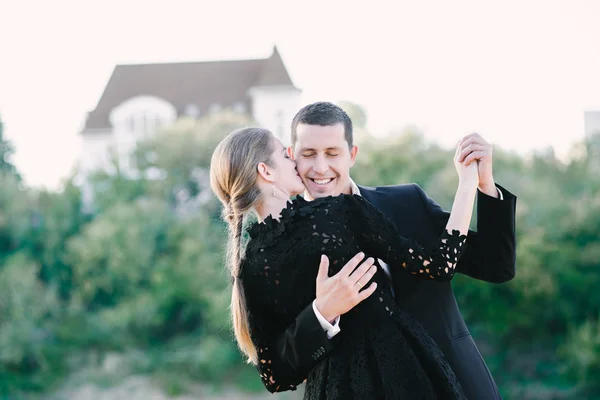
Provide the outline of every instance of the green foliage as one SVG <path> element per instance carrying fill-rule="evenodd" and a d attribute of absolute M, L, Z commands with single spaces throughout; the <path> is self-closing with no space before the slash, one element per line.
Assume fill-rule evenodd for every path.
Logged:
<path fill-rule="evenodd" d="M 45 287 L 37 278 L 38 265 L 22 253 L 17 253 L 6 260 L 0 271 L 0 350 L 0 376 L 0 394 L 22 389 L 35 390 L 51 384 L 55 370 L 63 368 L 53 333 L 56 321 L 60 319 L 60 307 L 55 291 L 50 287 Z"/>
<path fill-rule="evenodd" d="M 596 391 L 600 390 L 600 382 L 598 382 L 598 376 L 600 376 L 600 319 L 596 318 L 595 319 L 586 321 L 582 324 L 569 332 L 568 339 L 563 348 L 563 352 L 568 358 L 569 363 L 572 368 L 571 373 L 575 379 L 581 382 L 588 391 Z"/>
<path fill-rule="evenodd" d="M 27 248 L 31 256 L 38 260 L 41 267 L 39 274 L 41 280 L 47 284 L 57 287 L 61 298 L 66 301 L 71 293 L 73 281 L 73 271 L 66 258 L 67 254 L 66 247 L 69 239 L 79 234 L 81 229 L 90 220 L 90 216 L 82 213 L 83 208 L 81 192 L 71 181 L 67 181 L 61 193 L 57 193 L 45 191 L 37 192 L 33 200 L 34 207 L 32 214 L 30 234 Z"/>
<path fill-rule="evenodd" d="M 9 174 L 19 181 L 21 181 L 21 177 L 15 166 L 12 162 L 12 156 L 14 153 L 14 147 L 11 142 L 5 139 L 4 134 L 4 124 L 0 116 L 0 174 Z"/>
<path fill-rule="evenodd" d="M 13 175 L 5 172 L 0 172 L 0 183 L 3 187 L 0 191 L 0 261 L 12 254 L 23 246 L 27 241 L 30 235 L 31 221 L 33 214 L 31 207 L 31 197 L 30 193 L 23 189 L 17 178 Z"/>
<path fill-rule="evenodd" d="M 366 110 L 358 104 L 352 102 L 346 101 L 340 101 L 338 104 L 349 116 L 352 121 L 354 128 L 362 129 L 366 128 L 368 118 Z"/>

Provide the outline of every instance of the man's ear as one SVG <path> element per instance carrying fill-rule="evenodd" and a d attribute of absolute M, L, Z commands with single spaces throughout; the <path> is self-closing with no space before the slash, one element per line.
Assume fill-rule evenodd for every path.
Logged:
<path fill-rule="evenodd" d="M 287 149 L 287 154 L 289 158 L 294 159 L 295 159 L 294 156 L 293 148 L 292 146 L 288 146 Z"/>
<path fill-rule="evenodd" d="M 270 167 L 266 164 L 264 162 L 260 162 L 257 166 L 257 171 L 260 176 L 265 180 L 269 182 L 273 182 L 274 181 L 274 177 Z"/>
<path fill-rule="evenodd" d="M 355 163 L 358 152 L 358 150 L 359 150 L 357 145 L 353 145 L 351 149 L 350 150 L 350 167 L 352 167 Z"/>

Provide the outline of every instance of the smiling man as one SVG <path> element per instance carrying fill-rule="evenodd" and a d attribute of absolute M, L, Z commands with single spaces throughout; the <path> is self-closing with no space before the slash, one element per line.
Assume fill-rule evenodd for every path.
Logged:
<path fill-rule="evenodd" d="M 362 196 L 391 220 L 402 236 L 414 239 L 426 246 L 435 245 L 450 216 L 416 184 L 403 184 L 372 188 L 356 185 L 349 175 L 358 154 L 358 147 L 354 145 L 352 121 L 344 110 L 332 103 L 318 102 L 306 106 L 297 113 L 292 123 L 292 144 L 287 153 L 296 160 L 298 171 L 306 187 L 305 198 L 312 199 L 344 193 Z M 390 271 L 384 263 L 381 268 L 390 276 L 397 304 L 412 315 L 428 332 L 446 356 L 469 399 L 501 399 L 500 393 L 460 313 L 450 282 L 435 282 L 416 279 L 400 271 Z M 467 247 L 455 270 L 476 279 L 492 283 L 506 282 L 514 278 L 516 254 L 515 223 L 516 196 L 494 182 L 492 168 L 492 146 L 477 134 L 470 134 L 461 139 L 459 162 L 478 162 L 479 188 L 477 199 L 477 232 L 469 231 Z M 317 279 L 317 297 L 277 339 L 278 352 L 291 371 L 308 372 L 330 352 L 335 350 L 336 335 L 343 335 L 343 314 L 356 305 L 340 295 L 344 287 L 342 278 L 335 275 L 323 280 Z"/>
<path fill-rule="evenodd" d="M 293 131 L 292 140 L 295 144 L 291 152 L 297 163 L 297 169 L 307 189 L 305 196 L 311 199 L 344 193 L 351 194 L 352 182 L 350 178 L 350 168 L 354 165 L 358 150 L 357 146 L 350 144 L 344 132 L 352 128 L 346 129 L 346 124 L 351 127 L 349 118 L 347 122 L 330 125 L 312 125 L 299 123 Z"/>

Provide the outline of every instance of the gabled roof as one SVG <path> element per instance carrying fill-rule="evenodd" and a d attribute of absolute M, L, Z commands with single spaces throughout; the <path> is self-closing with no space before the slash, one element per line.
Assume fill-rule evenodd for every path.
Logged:
<path fill-rule="evenodd" d="M 116 66 L 95 109 L 89 113 L 84 130 L 107 129 L 111 127 L 109 115 L 112 110 L 124 101 L 137 96 L 154 96 L 165 100 L 174 105 L 181 116 L 187 106 L 193 104 L 199 107 L 201 113 L 205 113 L 211 104 L 217 103 L 224 107 L 231 106 L 237 102 L 243 102 L 248 106 L 248 89 L 257 86 L 294 86 L 275 46 L 272 55 L 266 59 L 171 63 L 120 65 Z"/>
<path fill-rule="evenodd" d="M 269 86 L 286 84 L 289 85 L 293 85 L 279 53 L 275 46 L 273 52 L 270 58 L 264 60 L 262 67 L 257 78 L 254 83 L 254 86 Z"/>

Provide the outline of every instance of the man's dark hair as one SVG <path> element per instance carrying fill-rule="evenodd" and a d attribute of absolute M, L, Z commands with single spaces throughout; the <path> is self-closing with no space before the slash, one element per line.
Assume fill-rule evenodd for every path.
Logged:
<path fill-rule="evenodd" d="M 299 110 L 293 119 L 291 129 L 291 140 L 292 146 L 295 146 L 297 139 L 297 128 L 298 124 L 302 124 L 322 126 L 332 126 L 342 122 L 344 129 L 345 138 L 350 148 L 353 146 L 353 129 L 352 122 L 349 116 L 341 107 L 329 102 L 317 102 L 308 105 Z"/>

